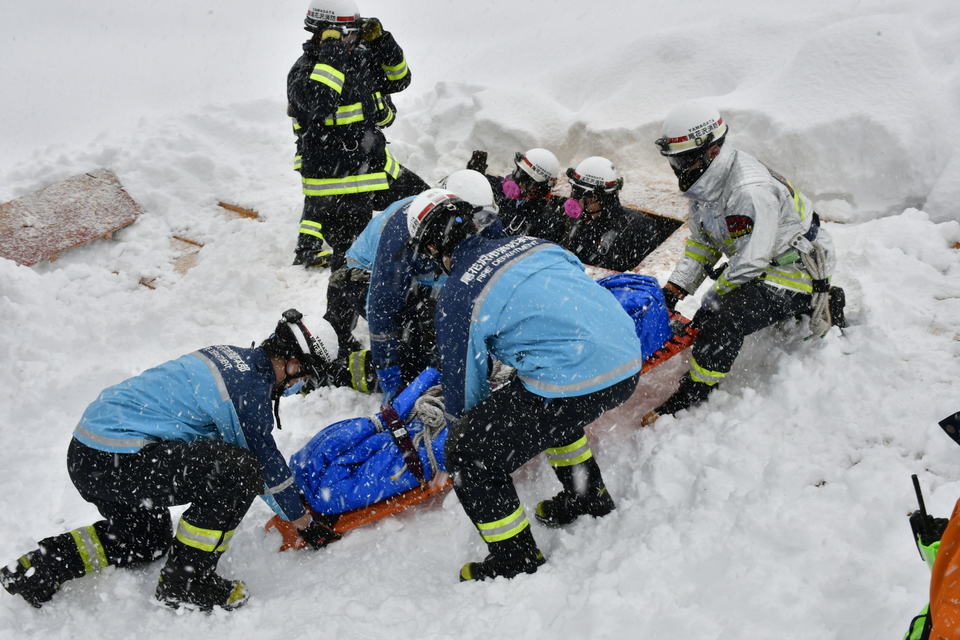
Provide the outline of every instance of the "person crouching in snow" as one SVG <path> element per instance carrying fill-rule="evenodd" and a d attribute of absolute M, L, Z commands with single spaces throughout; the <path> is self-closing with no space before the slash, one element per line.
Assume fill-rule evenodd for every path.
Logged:
<path fill-rule="evenodd" d="M 699 102 L 687 102 L 673 109 L 664 121 L 662 137 L 655 142 L 677 176 L 680 190 L 690 200 L 688 222 L 691 231 L 684 253 L 662 291 L 669 308 L 697 289 L 707 276 L 716 281 L 712 290 L 706 295 L 693 321 L 699 332 L 693 343 L 689 372 L 682 377 L 678 390 L 643 420 L 647 425 L 661 415 L 673 414 L 705 400 L 729 372 L 747 335 L 798 314 L 810 314 L 812 332 L 822 336 L 832 324 L 843 327 L 843 290 L 829 285 L 836 261 L 833 243 L 809 200 L 787 180 L 747 154 L 724 144 L 729 127 L 714 108 Z M 713 268 L 725 256 L 730 262 L 717 269 Z"/>
<path fill-rule="evenodd" d="M 551 526 L 568 524 L 581 515 L 604 516 L 615 508 L 584 432 L 585 426 L 628 399 L 635 390 L 644 358 L 634 324 L 611 293 L 589 278 L 577 257 L 547 241 L 525 236 L 490 239 L 479 234 L 485 223 L 481 211 L 449 192 L 436 190 L 431 206 L 407 210 L 411 249 L 434 260 L 449 275 L 438 301 L 435 318 L 446 410 L 454 420 L 443 452 L 458 499 L 490 549 L 485 561 L 466 563 L 459 574 L 462 581 L 514 576 L 535 572 L 544 561 L 509 475 L 544 449 L 564 489 L 557 496 L 536 505 L 537 520 Z M 491 394 L 488 381 L 489 357 L 516 369 L 516 377 Z"/>
<path fill-rule="evenodd" d="M 306 540 L 318 541 L 326 534 L 321 524 L 311 522 L 285 460 L 277 448 L 272 433 L 280 397 L 319 383 L 337 350 L 331 328 L 326 342 L 308 332 L 297 310 L 286 310 L 274 333 L 257 348 L 216 345 L 197 350 L 104 390 L 82 415 L 68 449 L 67 464 L 71 480 L 83 498 L 97 507 L 104 520 L 40 541 L 37 548 L 0 570 L 0 583 L 9 593 L 21 596 L 36 608 L 52 599 L 63 583 L 109 565 L 128 566 L 150 562 L 168 554 L 160 576 L 155 598 L 174 609 L 182 605 L 208 611 L 217 606 L 229 611 L 243 605 L 248 597 L 243 581 L 220 578 L 215 568 L 255 496 L 259 494 L 280 517 L 294 523 Z M 172 535 L 169 506 L 190 504 Z"/>

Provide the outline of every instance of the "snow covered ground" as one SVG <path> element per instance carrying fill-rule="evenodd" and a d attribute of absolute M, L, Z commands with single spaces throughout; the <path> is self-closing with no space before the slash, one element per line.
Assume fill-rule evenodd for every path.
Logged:
<path fill-rule="evenodd" d="M 687 98 L 710 98 L 731 125 L 730 143 L 766 161 L 814 199 L 841 253 L 835 283 L 847 289 L 850 329 L 808 341 L 803 326 L 775 327 L 750 338 L 727 381 L 705 406 L 641 430 L 636 416 L 665 394 L 684 363 L 672 362 L 642 384 L 640 396 L 589 430 L 618 511 L 556 532 L 532 525 L 549 562 L 536 575 L 473 585 L 456 582 L 461 563 L 483 557 L 481 541 L 451 494 L 359 531 L 321 552 L 276 553 L 279 537 L 262 531 L 269 509 L 256 502 L 221 564 L 223 574 L 246 579 L 253 597 L 248 607 L 230 614 L 180 615 L 151 605 L 158 567 L 112 570 L 70 584 L 41 611 L 0 592 L 0 638 L 230 637 L 235 640 L 299 637 L 388 638 L 866 638 L 899 637 L 927 599 L 928 572 L 913 547 L 906 515 L 915 506 L 909 474 L 919 474 L 931 513 L 946 517 L 960 494 L 960 452 L 935 423 L 960 408 L 960 153 L 960 9 L 954 0 L 693 1 L 482 2 L 368 0 L 359 5 L 397 35 L 414 73 L 414 85 L 397 99 L 401 118 L 387 133 L 396 156 L 431 182 L 464 165 L 472 149 L 488 149 L 493 169 L 506 169 L 513 152 L 538 145 L 553 149 L 566 167 L 592 154 L 611 157 L 626 177 L 625 199 L 673 215 L 682 211 L 672 176 L 652 143 L 669 108 Z M 97 166 L 112 169 L 146 213 L 113 241 L 96 241 L 31 269 L 0 260 L 0 561 L 14 560 L 39 539 L 97 520 L 96 509 L 81 500 L 67 478 L 64 455 L 76 419 L 103 387 L 206 344 L 260 341 L 284 309 L 297 306 L 309 320 L 323 315 L 327 274 L 290 267 L 301 203 L 284 93 L 285 73 L 299 54 L 305 2 L 253 0 L 143 3 L 103 0 L 85 4 L 46 0 L 4 8 L 0 76 L 0 203 Z M 326 423 L 374 412 L 378 399 L 337 388 L 284 401 L 279 445 L 292 454 Z M 559 489 L 545 461 L 537 457 L 515 477 L 526 509 Z M 204 244 L 196 267 L 182 275 L 173 270 L 174 234 Z M 216 204 L 221 199 L 258 210 L 260 221 L 231 218 Z M 652 272 L 665 280 L 669 265 Z"/>

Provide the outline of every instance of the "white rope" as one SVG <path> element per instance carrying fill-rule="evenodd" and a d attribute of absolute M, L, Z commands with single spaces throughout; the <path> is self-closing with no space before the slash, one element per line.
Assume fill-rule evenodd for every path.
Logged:
<path fill-rule="evenodd" d="M 495 360 L 493 365 L 491 374 L 489 378 L 490 381 L 491 391 L 495 391 L 507 385 L 512 379 L 516 372 L 516 369 L 504 364 L 498 360 Z"/>
<path fill-rule="evenodd" d="M 442 395 L 442 389 L 440 384 L 427 389 L 416 401 L 409 417 L 408 423 L 418 419 L 424 427 L 411 438 L 417 452 L 420 445 L 424 444 L 433 474 L 436 475 L 440 470 L 433 448 L 432 443 L 446 425 L 446 420 Z M 405 464 L 392 478 L 397 478 L 408 468 Z"/>
<path fill-rule="evenodd" d="M 812 311 L 809 324 L 812 334 L 823 337 L 832 326 L 829 308 L 829 291 L 823 292 L 812 292 Z M 819 243 L 814 242 L 812 251 L 808 253 L 801 253 L 803 264 L 813 280 L 827 280 L 828 276 L 826 252 Z"/>

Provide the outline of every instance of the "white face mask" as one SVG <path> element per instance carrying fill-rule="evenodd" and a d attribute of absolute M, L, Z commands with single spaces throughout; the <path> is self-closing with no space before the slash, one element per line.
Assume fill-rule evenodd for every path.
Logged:
<path fill-rule="evenodd" d="M 306 381 L 306 378 L 299 378 L 285 389 L 282 395 L 285 397 L 293 395 L 299 392 L 303 387 Z"/>

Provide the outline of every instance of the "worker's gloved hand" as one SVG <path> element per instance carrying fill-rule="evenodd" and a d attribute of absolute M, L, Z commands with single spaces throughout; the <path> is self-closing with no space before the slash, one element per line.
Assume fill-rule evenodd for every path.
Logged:
<path fill-rule="evenodd" d="M 466 166 L 466 169 L 476 171 L 480 173 L 485 173 L 488 166 L 487 161 L 488 155 L 486 151 L 480 150 L 473 150 L 471 157 Z"/>
<path fill-rule="evenodd" d="M 400 365 L 394 365 L 381 369 L 377 369 L 376 373 L 380 387 L 383 392 L 383 399 L 382 404 L 386 405 L 391 403 L 399 391 L 402 383 Z"/>
<path fill-rule="evenodd" d="M 325 42 L 335 40 L 340 40 L 342 35 L 339 30 L 333 29 L 328 29 L 321 32 L 320 36 L 321 40 Z"/>
<path fill-rule="evenodd" d="M 705 271 L 708 277 L 714 281 L 719 280 L 720 277 L 724 272 L 730 263 L 725 262 L 716 268 L 709 267 L 705 267 Z"/>
<path fill-rule="evenodd" d="M 910 523 L 919 552 L 928 565 L 932 569 L 940 545 L 940 541 L 949 522 L 947 518 L 935 518 L 929 515 L 924 518 L 920 511 L 915 511 L 909 517 Z"/>
<path fill-rule="evenodd" d="M 360 31 L 360 36 L 364 41 L 372 42 L 379 39 L 383 34 L 382 25 L 378 18 L 373 17 L 369 18 L 364 18 Z"/>
<path fill-rule="evenodd" d="M 342 538 L 342 535 L 336 532 L 333 528 L 339 516 L 314 516 L 312 522 L 306 527 L 299 530 L 300 537 L 310 546 L 314 549 L 319 549 Z"/>

